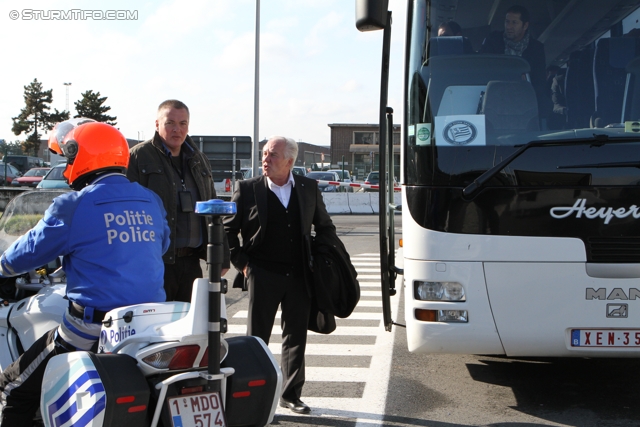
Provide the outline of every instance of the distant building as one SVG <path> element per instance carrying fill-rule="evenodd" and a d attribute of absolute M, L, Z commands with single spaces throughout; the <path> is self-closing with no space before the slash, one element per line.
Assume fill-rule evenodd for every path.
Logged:
<path fill-rule="evenodd" d="M 335 123 L 327 125 L 331 128 L 331 155 L 333 167 L 342 168 L 342 161 L 344 157 L 344 169 L 350 171 L 359 181 L 364 180 L 370 171 L 379 170 L 379 124 L 347 124 Z M 394 176 L 399 179 L 400 163 L 400 125 L 394 125 L 393 134 L 394 156 Z"/>
<path fill-rule="evenodd" d="M 329 146 L 321 146 L 303 142 L 298 142 L 299 153 L 294 166 L 301 166 L 313 170 L 323 168 L 328 169 L 331 164 L 331 151 Z M 255 154 L 259 165 L 261 165 L 262 150 L 267 141 L 268 140 L 264 139 L 259 142 L 258 153 Z M 241 168 L 251 167 L 251 159 L 241 159 Z M 131 139 L 127 139 L 130 147 L 136 145 L 139 141 Z"/>

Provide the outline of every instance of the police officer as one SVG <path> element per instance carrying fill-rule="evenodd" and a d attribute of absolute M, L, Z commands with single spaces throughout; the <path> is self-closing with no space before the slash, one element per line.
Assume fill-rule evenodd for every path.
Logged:
<path fill-rule="evenodd" d="M 0 258 L 0 274 L 6 277 L 18 275 L 46 264 L 61 254 L 67 279 L 66 295 L 70 303 L 61 324 L 36 341 L 26 352 L 0 375 L 0 404 L 3 427 L 31 425 L 39 404 L 40 389 L 47 361 L 55 355 L 77 350 L 91 350 L 97 343 L 103 318 L 108 311 L 118 307 L 147 302 L 161 302 L 166 300 L 163 284 L 164 265 L 161 258 L 169 245 L 169 231 L 162 202 L 154 192 L 128 180 L 125 175 L 129 162 L 129 147 L 123 135 L 111 125 L 81 118 L 62 122 L 55 127 L 49 139 L 49 150 L 68 159 L 63 176 L 74 191 L 56 197 L 37 225 L 5 251 Z"/>

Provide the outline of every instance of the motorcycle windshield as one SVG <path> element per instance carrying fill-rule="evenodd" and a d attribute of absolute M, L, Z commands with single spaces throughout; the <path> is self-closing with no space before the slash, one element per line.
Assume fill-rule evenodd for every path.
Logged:
<path fill-rule="evenodd" d="M 51 204 L 54 198 L 64 193 L 66 190 L 37 190 L 22 193 L 12 199 L 5 208 L 0 221 L 0 253 L 4 252 L 12 243 L 36 225 L 39 220 L 43 218 L 44 213 Z"/>

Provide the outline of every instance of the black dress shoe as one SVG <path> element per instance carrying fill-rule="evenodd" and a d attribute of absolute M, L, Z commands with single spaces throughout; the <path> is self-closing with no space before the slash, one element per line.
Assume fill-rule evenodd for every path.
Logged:
<path fill-rule="evenodd" d="M 299 399 L 293 400 L 289 400 L 282 398 L 280 400 L 280 407 L 287 408 L 296 413 L 303 414 L 307 414 L 311 412 L 310 406 L 308 406 Z"/>

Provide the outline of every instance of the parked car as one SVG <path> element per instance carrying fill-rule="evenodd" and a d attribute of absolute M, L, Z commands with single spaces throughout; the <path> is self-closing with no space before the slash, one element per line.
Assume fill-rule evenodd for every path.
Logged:
<path fill-rule="evenodd" d="M 377 171 L 371 171 L 368 176 L 364 182 L 364 184 L 373 185 L 379 185 L 379 172 Z M 365 192 L 378 192 L 379 190 L 380 189 L 363 188 Z M 395 177 L 394 178 L 394 187 L 398 187 L 400 185 L 399 184 Z"/>
<path fill-rule="evenodd" d="M 10 164 L 2 162 L 0 162 L 0 185 L 6 186 L 11 184 L 14 179 L 20 177 L 21 175 L 20 171 L 17 168 Z M 5 170 L 6 172 L 6 178 L 5 175 Z"/>
<path fill-rule="evenodd" d="M 316 171 L 307 173 L 306 177 L 320 181 L 339 181 L 339 178 L 337 174 L 333 172 L 323 171 Z M 336 192 L 338 188 L 334 185 L 326 183 L 319 183 L 318 186 L 321 192 Z"/>
<path fill-rule="evenodd" d="M 243 177 L 243 179 L 250 179 L 253 175 L 253 173 L 252 168 L 242 168 L 241 170 Z M 261 176 L 262 174 L 262 166 L 258 167 L 258 176 Z"/>
<path fill-rule="evenodd" d="M 18 171 L 23 174 L 30 169 L 36 167 L 40 167 L 44 166 L 44 161 L 42 158 L 23 155 L 9 155 L 9 154 L 4 157 L 3 161 L 16 167 Z"/>
<path fill-rule="evenodd" d="M 339 178 L 339 181 L 342 182 L 350 183 L 352 182 L 350 172 L 347 170 L 337 169 L 333 169 L 328 171 L 329 172 L 333 172 L 337 174 Z M 338 191 L 343 192 L 351 192 L 353 188 L 349 187 L 339 187 Z"/>
<path fill-rule="evenodd" d="M 377 171 L 373 171 L 368 174 L 368 175 L 364 182 L 364 184 L 371 185 L 379 185 L 379 172 Z M 363 188 L 365 192 L 375 192 L 379 191 L 378 189 L 374 189 L 368 188 L 364 187 L 366 188 Z"/>
<path fill-rule="evenodd" d="M 307 174 L 305 167 L 299 166 L 294 166 L 292 170 L 292 173 L 297 175 L 306 176 Z"/>
<path fill-rule="evenodd" d="M 13 179 L 10 185 L 17 187 L 36 187 L 37 185 L 49 171 L 52 168 L 46 167 L 36 167 L 28 170 L 23 176 Z"/>
<path fill-rule="evenodd" d="M 60 163 L 49 170 L 49 171 L 38 184 L 36 188 L 43 189 L 41 188 L 48 189 L 57 188 L 68 189 L 70 188 L 64 178 L 63 173 L 66 167 L 66 163 Z"/>

